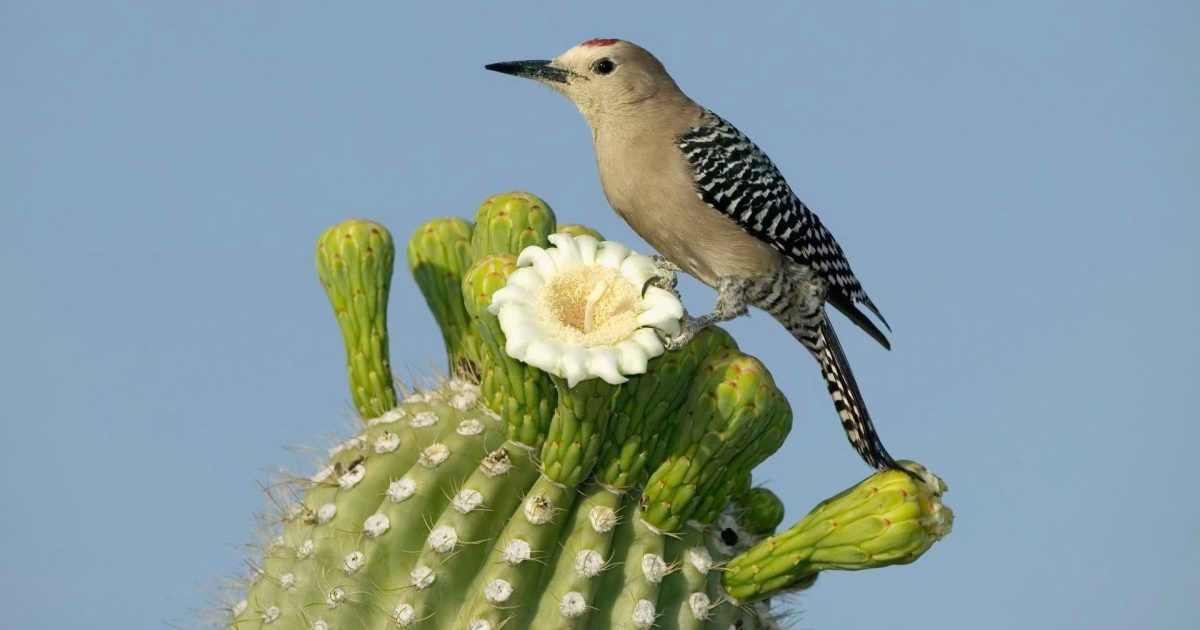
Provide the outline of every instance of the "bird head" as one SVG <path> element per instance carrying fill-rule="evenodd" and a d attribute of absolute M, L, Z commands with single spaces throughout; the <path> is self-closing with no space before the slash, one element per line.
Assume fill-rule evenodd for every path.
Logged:
<path fill-rule="evenodd" d="M 608 116 L 618 115 L 654 102 L 661 97 L 681 96 L 678 87 L 660 62 L 646 50 L 630 42 L 617 39 L 591 39 L 568 50 L 552 60 L 530 60 L 495 63 L 484 66 L 490 70 L 535 80 L 563 94 L 573 102 L 593 126 Z"/>

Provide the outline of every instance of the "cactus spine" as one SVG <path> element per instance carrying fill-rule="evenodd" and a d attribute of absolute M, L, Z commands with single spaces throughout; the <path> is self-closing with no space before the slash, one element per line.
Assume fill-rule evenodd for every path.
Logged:
<path fill-rule="evenodd" d="M 792 528 L 776 534 L 784 508 L 773 492 L 751 486 L 751 470 L 780 446 L 791 428 L 791 409 L 761 362 L 740 352 L 728 334 L 714 327 L 680 351 L 650 358 L 636 377 L 581 380 L 575 384 L 514 359 L 492 301 L 518 269 L 518 254 L 528 246 L 546 248 L 555 232 L 573 236 L 589 252 L 600 235 L 583 226 L 557 224 L 549 206 L 532 194 L 513 192 L 487 199 L 472 222 L 439 218 L 420 227 L 409 241 L 408 262 L 447 343 L 450 376 L 440 387 L 400 399 L 392 383 L 385 313 L 394 251 L 388 230 L 370 221 L 350 220 L 321 235 L 316 264 L 344 338 L 351 395 L 363 422 L 357 434 L 331 450 L 329 464 L 301 484 L 298 500 L 282 513 L 282 532 L 265 551 L 240 603 L 232 608 L 231 627 L 318 630 L 411 628 L 489 630 L 512 628 L 750 629 L 776 627 L 769 597 L 808 587 L 822 570 L 869 568 L 913 561 L 949 531 L 952 515 L 939 501 L 945 484 L 914 463 L 911 474 L 881 472 L 820 505 Z M 587 304 L 608 289 L 605 279 Z"/>

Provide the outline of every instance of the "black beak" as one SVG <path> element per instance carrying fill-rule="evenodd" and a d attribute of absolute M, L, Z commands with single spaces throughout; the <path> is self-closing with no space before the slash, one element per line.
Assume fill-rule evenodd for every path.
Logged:
<path fill-rule="evenodd" d="M 569 72 L 564 69 L 552 66 L 550 60 L 528 60 L 524 61 L 503 62 L 485 65 L 486 69 L 515 76 L 550 82 L 567 83 Z"/>

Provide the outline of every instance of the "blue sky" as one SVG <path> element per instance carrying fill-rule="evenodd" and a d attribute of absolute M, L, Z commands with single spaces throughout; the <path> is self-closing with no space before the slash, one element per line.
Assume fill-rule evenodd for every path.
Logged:
<path fill-rule="evenodd" d="M 913 566 L 826 576 L 800 599 L 796 628 L 1196 628 L 1200 621 L 1200 513 L 1192 481 L 1200 429 L 1192 395 L 1197 368 L 1200 117 L 1200 11 L 1195 3 L 759 3 L 735 10 L 726 3 L 551 3 L 442 8 L 404 3 L 221 2 L 65 3 L 0 1 L 0 349 L 0 445 L 0 626 L 15 628 L 187 627 L 222 575 L 238 572 L 269 471 L 309 466 L 298 445 L 325 445 L 349 426 L 339 336 L 312 270 L 312 246 L 321 229 L 351 215 L 379 219 L 401 239 L 434 215 L 469 215 L 488 194 L 520 187 L 543 196 L 565 221 L 591 223 L 612 239 L 641 244 L 603 202 L 584 122 L 566 101 L 544 89 L 481 69 L 489 61 L 549 57 L 589 37 L 623 37 L 657 52 L 687 93 L 738 125 L 764 148 L 836 235 L 895 331 L 890 354 L 838 319 L 842 337 L 886 443 L 894 455 L 921 460 L 946 478 L 958 520 L 953 535 Z M 757 473 L 787 501 L 789 521 L 867 473 L 844 440 L 812 360 L 763 314 L 729 325 L 744 348 L 765 361 L 793 402 L 797 420 L 787 445 Z M 411 279 L 399 272 L 392 294 L 393 359 L 405 372 L 441 363 L 441 345 Z M 683 286 L 693 311 L 709 307 L 713 293 L 691 281 Z"/>

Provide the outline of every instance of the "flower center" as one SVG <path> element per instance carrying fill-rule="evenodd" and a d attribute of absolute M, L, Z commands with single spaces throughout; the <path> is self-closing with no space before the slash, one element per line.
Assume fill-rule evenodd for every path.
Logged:
<path fill-rule="evenodd" d="M 637 289 L 615 269 L 597 266 L 585 266 L 558 274 L 542 287 L 535 299 L 535 310 L 557 339 L 587 348 L 604 345 L 612 345 L 626 339 L 637 330 Z"/>

